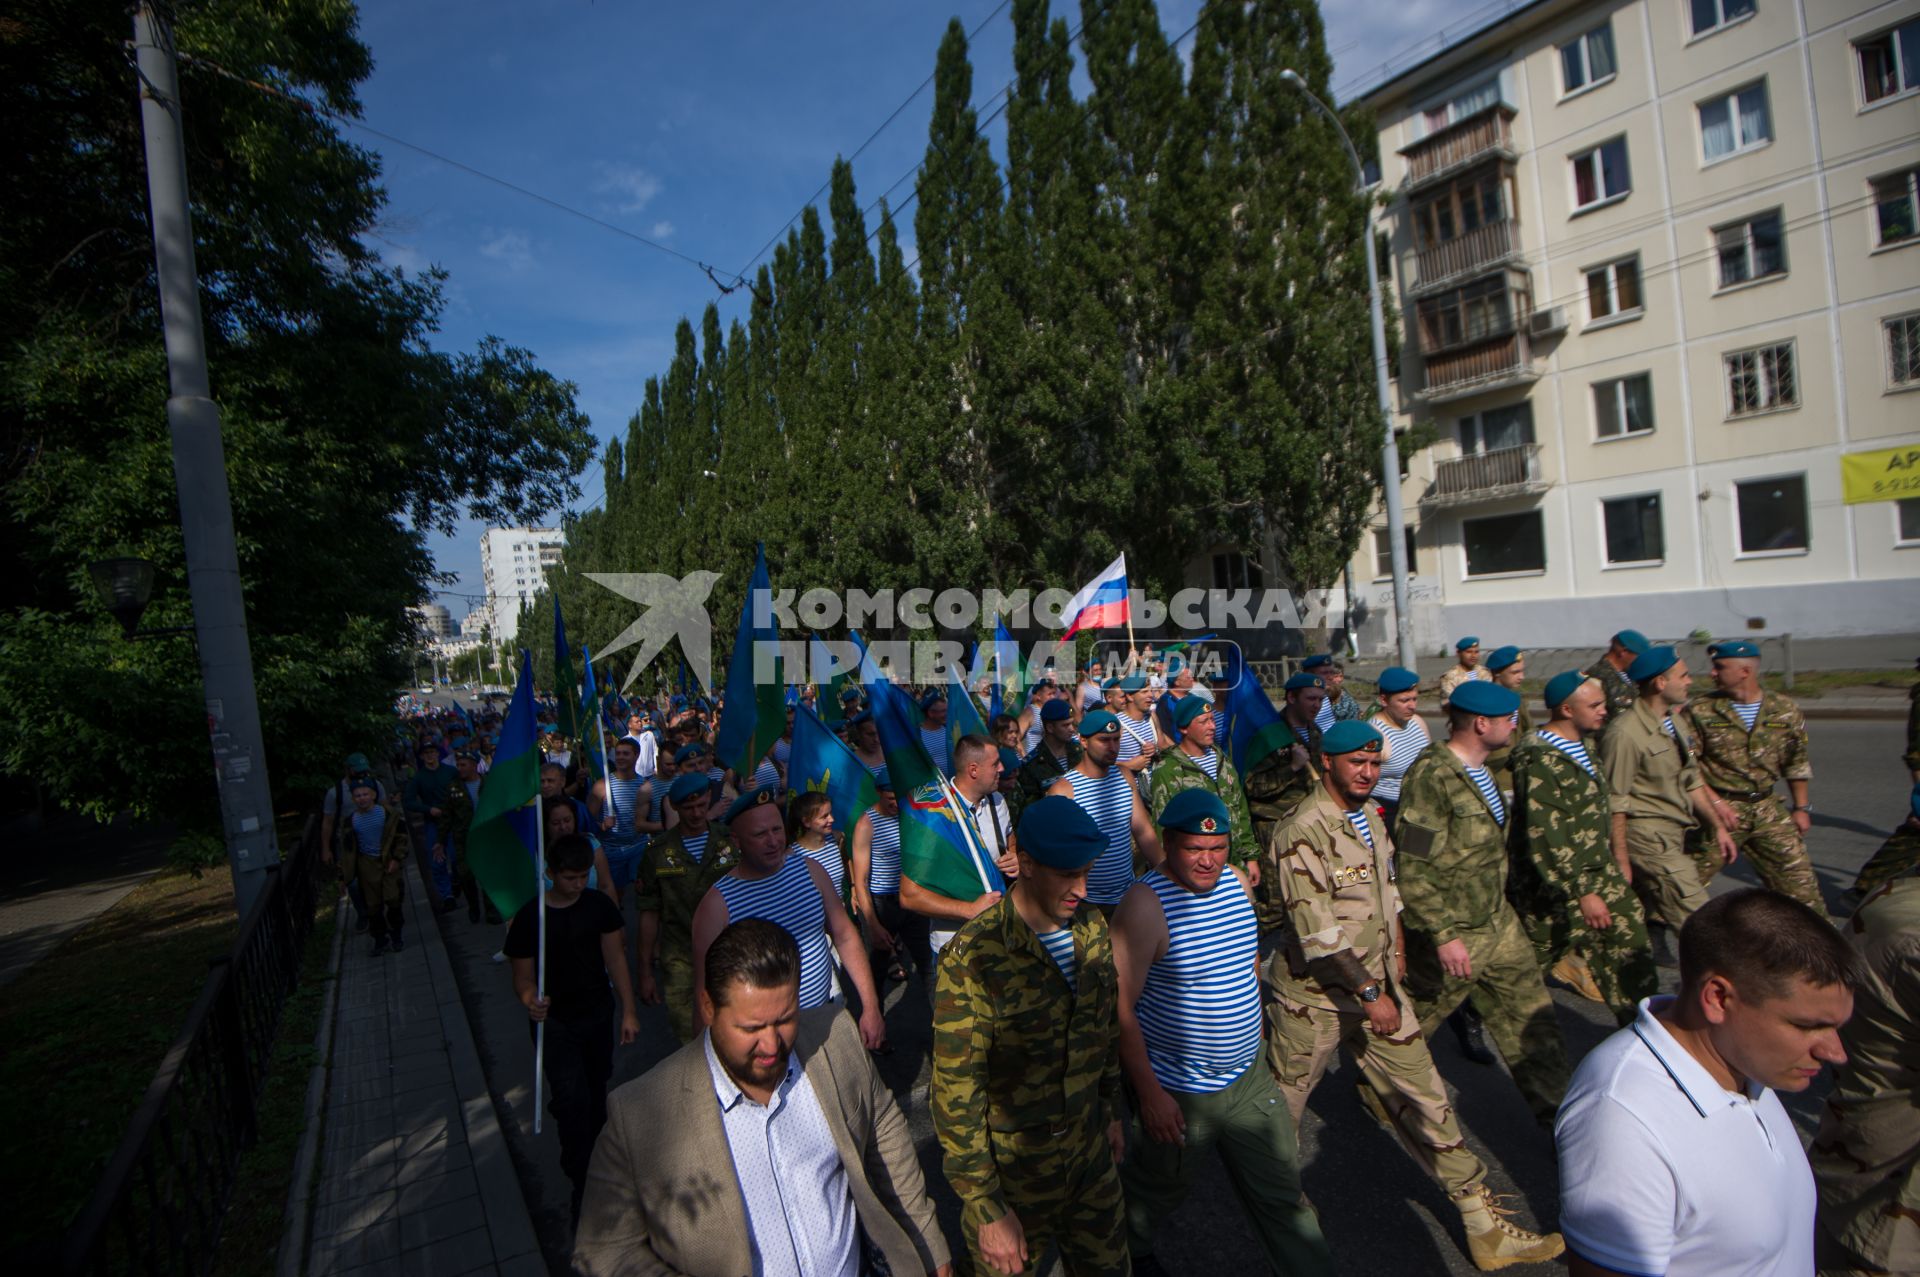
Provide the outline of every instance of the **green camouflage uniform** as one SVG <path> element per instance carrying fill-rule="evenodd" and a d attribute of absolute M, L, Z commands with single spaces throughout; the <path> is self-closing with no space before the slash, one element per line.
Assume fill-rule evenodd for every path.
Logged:
<path fill-rule="evenodd" d="M 1570 1076 L 1563 1038 L 1533 946 L 1505 894 L 1508 865 L 1505 830 L 1449 746 L 1437 741 L 1420 753 L 1405 778 L 1398 813 L 1399 883 L 1407 932 L 1408 983 L 1421 1020 L 1429 1033 L 1470 996 L 1538 1121 L 1551 1123 Z M 1440 945 L 1456 939 L 1465 942 L 1473 973 L 1463 980 L 1445 974 L 1436 953 Z"/>
<path fill-rule="evenodd" d="M 1335 722 L 1361 719 L 1366 716 L 1367 710 L 1343 687 L 1337 697 L 1332 698 L 1333 715 Z"/>
<path fill-rule="evenodd" d="M 1847 1257 L 1821 1255 L 1821 1271 L 1920 1273 L 1920 1107 L 1914 1100 L 1920 1089 L 1920 877 L 1910 873 L 1870 896 L 1842 928 L 1862 960 L 1867 975 L 1855 992 L 1853 1016 L 1839 1032 L 1849 1060 L 1835 1070 L 1833 1087 L 1809 1155 L 1820 1197 L 1821 1243 L 1838 1243 Z"/>
<path fill-rule="evenodd" d="M 693 964 L 691 950 L 691 925 L 694 912 L 712 885 L 740 862 L 723 825 L 709 823 L 708 842 L 701 860 L 696 862 L 685 848 L 683 828 L 679 826 L 651 838 L 636 867 L 636 914 L 658 914 L 655 956 L 659 971 L 660 992 L 677 1039 L 683 1043 L 693 1040 Z"/>
<path fill-rule="evenodd" d="M 1514 810 L 1521 818 L 1508 821 L 1512 859 L 1507 894 L 1527 930 L 1543 971 L 1571 951 L 1583 957 L 1609 1008 L 1624 1027 L 1636 1017 L 1638 1001 L 1657 992 L 1658 979 L 1642 908 L 1613 856 L 1610 839 L 1610 812 L 1605 785 L 1562 750 L 1534 735 L 1513 749 Z M 1613 924 L 1603 931 L 1589 927 L 1580 911 L 1579 900 L 1590 893 L 1602 898 Z"/>
<path fill-rule="evenodd" d="M 1624 671 L 1616 669 L 1603 655 L 1594 664 L 1583 671 L 1585 675 L 1598 681 L 1601 685 L 1605 698 L 1609 721 L 1615 719 L 1635 701 L 1638 695 L 1638 686 L 1629 679 Z"/>
<path fill-rule="evenodd" d="M 1014 793 L 1009 796 L 1009 817 L 1016 828 L 1021 813 L 1026 805 L 1046 795 L 1048 789 L 1083 758 L 1083 748 L 1077 740 L 1069 741 L 1064 765 L 1052 754 L 1044 738 L 1017 770 Z"/>
<path fill-rule="evenodd" d="M 1013 1210 L 1020 1220 L 1029 1251 L 1028 1273 L 1036 1272 L 1050 1244 L 1057 1246 L 1067 1274 L 1125 1274 L 1130 1271 L 1121 1185 L 1105 1133 L 1120 1111 L 1118 984 L 1107 923 L 1097 908 L 1084 904 L 1073 918 L 1077 994 L 1007 896 L 965 924 L 940 954 L 934 1003 L 932 1114 L 949 1181 L 962 1202 L 962 1232 L 976 1272 L 988 1273 L 978 1249 L 978 1230 Z"/>
<path fill-rule="evenodd" d="M 1514 781 L 1512 755 L 1517 745 L 1532 734 L 1533 728 L 1529 712 L 1523 701 L 1518 713 L 1517 724 L 1508 744 L 1490 753 L 1486 763 L 1486 767 L 1503 796 L 1510 798 L 1514 791 Z"/>
<path fill-rule="evenodd" d="M 1751 734 L 1741 720 L 1728 693 L 1719 690 L 1693 699 L 1680 713 L 1694 738 L 1699 778 L 1725 800 L 1735 813 L 1729 831 L 1741 853 L 1747 856 L 1767 887 L 1801 901 L 1823 915 L 1826 909 L 1801 835 L 1775 791 L 1778 782 L 1812 779 L 1804 718 L 1790 697 L 1765 691 Z M 1703 881 L 1710 881 L 1723 863 L 1709 831 L 1697 828 L 1688 837 L 1689 850 L 1699 867 Z"/>
<path fill-rule="evenodd" d="M 1855 890 L 1865 894 L 1920 865 L 1920 817 L 1909 816 L 1862 868 L 1856 879 Z"/>
<path fill-rule="evenodd" d="M 1267 960 L 1262 974 L 1270 1063 L 1296 1121 L 1337 1050 L 1343 1046 L 1357 1062 L 1364 1085 L 1379 1099 L 1404 1147 L 1452 1194 L 1467 1191 L 1483 1182 L 1486 1168 L 1464 1144 L 1449 1094 L 1433 1063 L 1412 1003 L 1390 960 L 1401 903 L 1393 877 L 1393 846 L 1370 804 L 1366 812 L 1375 846 L 1367 847 L 1342 808 L 1322 787 L 1276 830 L 1266 852 L 1265 880 L 1272 882 L 1288 918 L 1282 943 Z M 1400 1009 L 1400 1033 L 1388 1038 L 1372 1032 L 1356 990 L 1377 981 Z"/>
<path fill-rule="evenodd" d="M 1285 823 L 1308 796 L 1319 787 L 1322 764 L 1322 731 L 1311 723 L 1301 730 L 1289 719 L 1283 724 L 1291 735 L 1285 743 L 1254 765 L 1245 778 L 1245 792 L 1253 826 L 1253 836 L 1256 847 L 1267 847 L 1277 825 Z M 1291 746 L 1296 743 L 1304 746 L 1308 756 L 1307 766 L 1296 771 L 1291 764 Z"/>
<path fill-rule="evenodd" d="M 1177 747 L 1166 752 L 1150 772 L 1147 809 L 1155 821 L 1173 796 L 1187 789 L 1202 788 L 1214 793 L 1229 810 L 1229 862 L 1241 868 L 1258 856 L 1258 845 L 1246 796 L 1239 782 L 1239 777 L 1225 751 L 1216 749 L 1218 775 L 1212 778 L 1182 749 Z"/>
<path fill-rule="evenodd" d="M 443 840 L 450 847 L 455 859 L 455 884 L 463 894 L 474 883 L 467 855 L 467 842 L 476 809 L 466 787 L 456 775 L 449 785 L 442 806 L 445 812 L 438 825 Z"/>

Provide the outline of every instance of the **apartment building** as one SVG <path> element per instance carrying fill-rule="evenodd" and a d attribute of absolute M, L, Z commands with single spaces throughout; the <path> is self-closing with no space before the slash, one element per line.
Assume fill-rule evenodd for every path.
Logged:
<path fill-rule="evenodd" d="M 1391 289 L 1405 333 L 1396 378 L 1397 429 L 1421 447 L 1403 465 L 1417 645 L 1430 654 L 1461 631 L 1530 646 L 1589 644 L 1628 624 L 1653 633 L 1893 634 L 1920 631 L 1920 495 L 1846 504 L 1841 458 L 1903 449 L 1920 475 L 1920 0 L 1537 0 L 1361 96 L 1378 118 Z M 1362 647 L 1385 650 L 1393 634 L 1385 515 L 1352 564 L 1356 591 L 1368 605 Z"/>
<path fill-rule="evenodd" d="M 482 573 L 486 600 L 483 611 L 495 642 L 510 643 L 516 639 L 520 610 L 531 603 L 543 584 L 546 570 L 559 563 L 565 536 L 560 528 L 487 528 L 481 538 Z M 462 628 L 473 625 L 471 616 Z"/>

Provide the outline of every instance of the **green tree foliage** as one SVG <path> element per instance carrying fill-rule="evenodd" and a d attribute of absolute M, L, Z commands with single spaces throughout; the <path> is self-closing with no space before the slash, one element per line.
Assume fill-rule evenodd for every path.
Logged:
<path fill-rule="evenodd" d="M 214 392 L 220 407 L 268 764 L 282 805 L 296 804 L 336 775 L 345 750 L 382 751 L 390 694 L 409 674 L 411 634 L 405 608 L 424 599 L 436 576 L 424 539 L 470 515 L 490 522 L 529 523 L 570 497 L 594 444 L 571 387 L 495 337 L 457 355 L 428 347 L 442 304 L 442 276 L 385 269 L 364 242 L 383 210 L 378 162 L 324 118 L 206 70 L 182 69 L 183 117 Z M 126 643 L 98 600 L 86 564 L 117 553 L 152 559 L 157 577 L 146 626 L 184 625 L 191 620 L 164 403 L 167 393 L 126 6 L 104 0 L 21 7 L 0 24 L 0 107 L 9 121 L 0 240 L 0 496 L 15 547 L 0 624 L 0 768 L 64 807 L 174 819 L 190 829 L 218 829 L 198 665 L 190 635 Z M 185 0 L 173 6 L 178 47 L 338 113 L 357 113 L 356 86 L 372 69 L 347 0 Z M 626 472 L 612 452 L 609 479 Z"/>

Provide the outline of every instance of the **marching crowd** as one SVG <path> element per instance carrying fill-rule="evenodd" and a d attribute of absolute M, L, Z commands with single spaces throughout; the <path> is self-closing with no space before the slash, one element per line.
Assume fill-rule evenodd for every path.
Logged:
<path fill-rule="evenodd" d="M 1801 711 L 1760 681 L 1759 649 L 1741 640 L 1712 646 L 1707 692 L 1674 650 L 1623 629 L 1589 668 L 1550 672 L 1529 702 L 1525 652 L 1464 637 L 1435 688 L 1392 666 L 1363 705 L 1332 656 L 1309 657 L 1283 686 L 1275 731 L 1235 769 L 1226 694 L 1177 657 L 1039 683 L 981 736 L 951 733 L 945 688 L 918 697 L 919 748 L 945 778 L 934 796 L 984 855 L 978 893 L 962 898 L 903 858 L 903 803 L 924 804 L 928 791 L 896 792 L 874 712 L 858 689 L 794 692 L 787 732 L 744 777 L 720 765 L 712 746 L 720 707 L 684 697 L 630 705 L 598 780 L 576 742 L 544 737 L 547 992 L 535 988 L 536 906 L 502 920 L 474 882 L 463 854 L 499 720 L 426 713 L 403 722 L 406 777 L 395 804 L 358 754 L 324 802 L 323 835 L 377 956 L 403 947 L 400 880 L 415 824 L 439 909 L 499 927 L 515 993 L 545 1030 L 545 1069 L 577 1226 L 573 1264 L 581 1273 L 806 1274 L 1032 1272 L 1055 1254 L 1070 1274 L 1155 1273 L 1154 1232 L 1185 1198 L 1199 1154 L 1213 1147 L 1273 1272 L 1328 1275 L 1337 1270 L 1297 1165 L 1296 1125 L 1317 1082 L 1344 1051 L 1370 1114 L 1449 1194 L 1473 1264 L 1485 1271 L 1562 1255 L 1579 1274 L 1806 1274 L 1920 1272 L 1920 688 L 1909 730 L 1910 812 L 1849 893 L 1847 918 L 1830 918 L 1806 853 L 1812 773 Z M 1479 1063 L 1501 1061 L 1559 1153 L 1559 1231 L 1525 1229 L 1487 1184 L 1426 1041 L 1445 1022 Z M 933 1123 L 961 1234 L 943 1235 L 899 1104 L 875 1071 L 892 987 L 905 986 L 892 1015 L 931 1015 Z M 841 830 L 825 794 L 786 787 L 795 712 L 819 713 L 871 776 L 877 800 Z M 681 1050 L 608 1095 L 614 1043 L 635 1040 L 639 1004 L 663 1004 Z M 1548 986 L 1603 1003 L 1621 1029 L 1572 1068 Z M 1809 1155 L 1776 1095 L 1805 1089 L 1828 1066 L 1835 1082 Z M 1744 855 L 1765 887 L 1708 895 L 1714 874 Z M 1678 993 L 1659 996 L 1659 966 L 1678 966 Z M 1436 697 L 1439 740 L 1422 717 L 1422 695 Z"/>

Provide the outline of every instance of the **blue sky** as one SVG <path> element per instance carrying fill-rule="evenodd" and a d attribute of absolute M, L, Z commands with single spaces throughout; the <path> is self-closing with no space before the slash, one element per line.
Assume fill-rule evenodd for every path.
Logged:
<path fill-rule="evenodd" d="M 546 196 L 734 273 L 824 184 L 834 157 L 855 150 L 927 77 L 950 16 L 972 30 L 993 15 L 1001 0 L 837 0 L 830 4 L 672 4 L 634 0 L 379 0 L 362 6 L 361 35 L 373 51 L 377 70 L 361 90 L 366 124 Z M 466 350 L 489 332 L 530 350 L 555 374 L 572 381 L 601 441 L 623 435 L 648 377 L 665 371 L 677 318 L 698 315 L 717 290 L 695 267 L 428 157 L 350 129 L 355 140 L 382 154 L 390 204 L 370 243 L 389 261 L 416 270 L 435 263 L 451 272 L 439 346 Z M 1519 0 L 1336 0 L 1325 8 L 1338 92 L 1349 93 L 1388 59 L 1420 53 L 1445 27 L 1468 30 Z M 924 149 L 932 92 L 927 88 L 853 163 L 863 205 L 899 181 L 889 203 L 899 209 Z M 477 523 L 432 544 L 438 564 L 460 577 L 440 598 L 459 622 L 481 594 Z M 990 20 L 973 45 L 975 103 L 989 103 L 1011 76 L 1011 24 L 1004 11 Z M 1160 0 L 1161 25 L 1172 35 L 1193 23 L 1200 0 Z M 602 490 L 597 462 L 583 477 L 578 507 L 597 501 Z M 744 313 L 744 294 L 720 300 L 723 321 Z M 1078 4 L 1055 0 L 1055 9 L 1077 26 Z"/>

